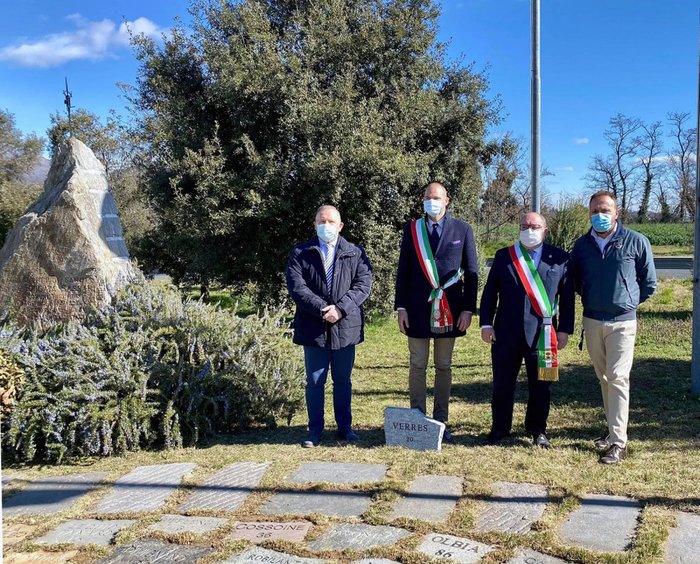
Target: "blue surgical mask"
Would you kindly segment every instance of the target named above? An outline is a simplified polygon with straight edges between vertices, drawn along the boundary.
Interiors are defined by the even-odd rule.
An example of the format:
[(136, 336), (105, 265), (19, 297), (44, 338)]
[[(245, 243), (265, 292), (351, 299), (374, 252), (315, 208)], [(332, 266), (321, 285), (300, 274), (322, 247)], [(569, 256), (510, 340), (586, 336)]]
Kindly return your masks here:
[(326, 243), (333, 241), (336, 237), (338, 233), (337, 226), (332, 224), (325, 223), (317, 225), (316, 232), (320, 240)]
[(423, 201), (423, 206), (424, 210), (429, 216), (437, 218), (442, 214), (444, 208), (442, 200), (429, 199)]
[(614, 222), (613, 215), (605, 213), (599, 213), (594, 215), (590, 218), (592, 226), (595, 231), (599, 233), (604, 233), (611, 230), (613, 228)]

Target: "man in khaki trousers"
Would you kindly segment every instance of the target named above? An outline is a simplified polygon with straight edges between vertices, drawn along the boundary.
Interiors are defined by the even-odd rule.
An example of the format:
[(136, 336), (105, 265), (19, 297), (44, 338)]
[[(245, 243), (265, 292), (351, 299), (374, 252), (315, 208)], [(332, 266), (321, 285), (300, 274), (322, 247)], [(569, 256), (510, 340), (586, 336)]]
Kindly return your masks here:
[(589, 214), (592, 226), (590, 231), (576, 241), (570, 257), (576, 290), (581, 294), (583, 307), (583, 323), (587, 349), (600, 384), (608, 430), (594, 441), (597, 449), (601, 451), (600, 462), (606, 464), (616, 464), (627, 455), (627, 431), (629, 412), (630, 378), (637, 327), (636, 316), (637, 307), (652, 295), (656, 287), (656, 276), (650, 243), (646, 237), (623, 226), (620, 220), (615, 194), (605, 191), (594, 193), (589, 202)]
[[(426, 413), (427, 390), (426, 379), (430, 346), (434, 342), (435, 385), (434, 392), (433, 419), (447, 423), (452, 379), (451, 367), (455, 338), (464, 335), (476, 310), (478, 265), (473, 232), (470, 225), (451, 216), (447, 211), (449, 200), (445, 186), (434, 181), (426, 187), (423, 200), (424, 215), (416, 221), (409, 222), (404, 228), (397, 274), (395, 306), (397, 312), (399, 330), (408, 336), (409, 360), (409, 390), (411, 407)], [(446, 428), (443, 438), (449, 442), (453, 438)]]

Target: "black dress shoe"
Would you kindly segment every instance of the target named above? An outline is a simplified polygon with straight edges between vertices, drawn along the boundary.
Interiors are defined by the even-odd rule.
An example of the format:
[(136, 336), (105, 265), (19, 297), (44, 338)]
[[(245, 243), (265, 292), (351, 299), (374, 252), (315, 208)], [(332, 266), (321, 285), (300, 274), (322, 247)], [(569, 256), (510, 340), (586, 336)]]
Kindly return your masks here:
[(627, 447), (622, 447), (614, 443), (606, 452), (601, 455), (599, 462), (603, 464), (615, 464), (619, 463), (622, 459), (626, 458), (627, 452)]
[(453, 435), (451, 433), (446, 427), (443, 433), (443, 442), (452, 443), (450, 444), (454, 443)]
[(511, 436), (511, 433), (503, 433), (499, 431), (493, 430), (488, 433), (486, 437), (485, 442), (486, 445), (495, 445), (500, 441)]
[(359, 441), (359, 436), (351, 429), (343, 433), (338, 432), (338, 438), (342, 441), (352, 442), (356, 442)]
[(550, 448), (550, 442), (548, 438), (545, 433), (540, 433), (533, 436), (533, 442), (535, 446), (546, 449)]

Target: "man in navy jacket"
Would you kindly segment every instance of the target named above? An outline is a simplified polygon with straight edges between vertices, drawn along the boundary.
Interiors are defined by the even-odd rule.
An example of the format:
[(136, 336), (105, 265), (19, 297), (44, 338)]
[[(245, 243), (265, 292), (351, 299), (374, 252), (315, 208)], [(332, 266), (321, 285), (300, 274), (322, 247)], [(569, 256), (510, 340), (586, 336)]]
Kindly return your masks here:
[(324, 205), (317, 210), (314, 223), (317, 234), (310, 240), (295, 247), (290, 254), (286, 274), (288, 290), (296, 305), (294, 324), (294, 343), (304, 346), (306, 374), (306, 399), (309, 422), (309, 435), (301, 445), (308, 448), (318, 446), (324, 427), (324, 403), (325, 385), (330, 367), (333, 381), (333, 399), (338, 439), (357, 442), (358, 437), (352, 428), (351, 403), (351, 376), (355, 355), (355, 346), (364, 340), (364, 314), (361, 306), (370, 294), (372, 280), (371, 265), (363, 249), (349, 242), (339, 235), (343, 226), (339, 212), (335, 207)]
[[(491, 346), (493, 378), (492, 409), (492, 427), (487, 439), (487, 444), (493, 444), (510, 435), (511, 431), (516, 380), (524, 359), (527, 374), (529, 394), (524, 428), (532, 437), (535, 445), (544, 448), (551, 446), (545, 431), (550, 405), (550, 381), (538, 381), (538, 342), (544, 318), (536, 313), (517, 272), (508, 247), (497, 251), (483, 291), (480, 306), (481, 338)], [(559, 349), (564, 348), (574, 329), (575, 298), (573, 281), (568, 268), (569, 254), (543, 242), (546, 231), (546, 220), (534, 211), (523, 215), (520, 224), (520, 241), (527, 250), (541, 279), (550, 304), (558, 303), (558, 316), (553, 320)]]
[[(404, 228), (397, 274), (395, 298), (399, 330), (408, 336), (409, 358), (409, 390), (411, 407), (426, 413), (426, 377), (430, 343), (434, 341), (435, 378), (433, 416), (438, 421), (447, 422), (452, 379), (451, 366), (455, 338), (464, 336), (475, 311), (478, 285), (478, 263), (473, 232), (470, 225), (449, 215), (446, 211), (449, 201), (445, 187), (435, 181), (426, 187), (423, 200), (425, 246), (419, 247), (413, 231), (418, 223), (410, 221)], [(437, 277), (434, 285), (429, 280), (421, 254), (428, 254), (428, 246)], [(447, 303), (438, 309), (437, 296), (438, 292), (445, 295)], [(444, 440), (451, 441), (451, 434), (445, 429)], [(440, 323), (435, 319), (438, 314), (443, 314)]]

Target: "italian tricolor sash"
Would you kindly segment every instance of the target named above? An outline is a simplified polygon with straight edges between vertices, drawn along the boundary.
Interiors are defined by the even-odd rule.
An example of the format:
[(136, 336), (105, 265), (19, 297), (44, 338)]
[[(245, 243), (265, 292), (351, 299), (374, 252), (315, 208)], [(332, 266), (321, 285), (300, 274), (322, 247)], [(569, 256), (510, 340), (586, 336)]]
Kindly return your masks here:
[(536, 313), (543, 318), (538, 344), (538, 380), (545, 381), (558, 381), (558, 357), (556, 333), (552, 325), (552, 318), (554, 313), (540, 276), (526, 248), (519, 242), (508, 248), (515, 268)]
[(418, 260), (425, 277), (433, 288), (428, 299), (432, 304), (431, 333), (443, 333), (450, 332), (453, 327), (453, 317), (444, 290), (459, 281), (463, 273), (462, 267), (443, 284), (440, 286), (437, 268), (430, 245), (425, 219), (421, 218), (411, 223), (411, 233)]

